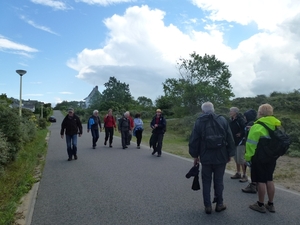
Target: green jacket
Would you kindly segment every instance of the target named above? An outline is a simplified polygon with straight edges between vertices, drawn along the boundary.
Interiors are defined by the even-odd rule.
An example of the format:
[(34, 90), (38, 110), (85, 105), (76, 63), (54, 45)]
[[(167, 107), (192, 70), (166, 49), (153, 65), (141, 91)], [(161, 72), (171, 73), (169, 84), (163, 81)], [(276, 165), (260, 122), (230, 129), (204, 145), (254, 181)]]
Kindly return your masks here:
[(270, 138), (268, 131), (261, 125), (256, 123), (259, 121), (265, 123), (270, 129), (275, 130), (275, 127), (280, 126), (281, 126), (281, 122), (276, 118), (273, 116), (265, 116), (267, 117), (262, 117), (257, 120), (251, 128), (249, 132), (246, 144), (246, 148), (245, 159), (247, 161), (251, 161), (252, 156), (254, 156), (257, 146), (259, 139), (263, 137)]

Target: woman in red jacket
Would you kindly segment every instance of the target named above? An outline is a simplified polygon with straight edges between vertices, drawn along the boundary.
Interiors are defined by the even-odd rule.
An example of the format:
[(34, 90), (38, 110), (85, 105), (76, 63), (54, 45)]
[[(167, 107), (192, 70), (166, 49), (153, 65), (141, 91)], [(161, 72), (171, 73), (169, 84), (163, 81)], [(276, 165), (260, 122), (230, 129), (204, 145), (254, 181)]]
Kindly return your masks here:
[(110, 109), (109, 108), (108, 113), (104, 118), (105, 137), (105, 140), (104, 145), (106, 145), (109, 137), (109, 147), (112, 147), (113, 137), (114, 133), (114, 129), (116, 129), (116, 124), (114, 116), (112, 114), (112, 109)]

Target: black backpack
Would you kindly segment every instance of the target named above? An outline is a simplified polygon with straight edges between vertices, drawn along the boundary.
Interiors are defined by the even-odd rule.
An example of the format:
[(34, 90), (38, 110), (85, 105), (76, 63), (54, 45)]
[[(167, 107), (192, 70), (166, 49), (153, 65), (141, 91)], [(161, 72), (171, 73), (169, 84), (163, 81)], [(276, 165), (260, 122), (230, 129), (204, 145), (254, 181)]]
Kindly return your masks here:
[(204, 131), (203, 140), (205, 145), (205, 149), (210, 150), (215, 150), (220, 149), (226, 145), (226, 141), (225, 136), (226, 133), (224, 129), (221, 125), (217, 120), (218, 116), (211, 114), (209, 116), (208, 122), (207, 120), (204, 127)]
[(269, 133), (270, 138), (261, 138), (258, 143), (256, 151), (254, 157), (254, 162), (257, 161), (261, 163), (275, 162), (279, 157), (285, 155), (288, 150), (291, 143), (289, 136), (282, 130), (275, 127), (274, 131), (270, 129), (267, 125), (260, 121), (258, 121), (255, 123), (262, 125)]

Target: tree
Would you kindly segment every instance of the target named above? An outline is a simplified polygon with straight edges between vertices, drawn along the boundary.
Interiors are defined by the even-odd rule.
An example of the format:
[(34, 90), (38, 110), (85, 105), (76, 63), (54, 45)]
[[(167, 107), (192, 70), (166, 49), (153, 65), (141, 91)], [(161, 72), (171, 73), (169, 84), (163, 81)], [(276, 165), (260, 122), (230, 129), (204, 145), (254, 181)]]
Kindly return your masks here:
[(151, 99), (144, 96), (141, 96), (137, 98), (137, 103), (142, 106), (146, 108), (154, 106), (153, 105), (153, 103)]
[(178, 67), (181, 78), (179, 79), (167, 79), (165, 83), (163, 83), (164, 94), (172, 101), (174, 106), (187, 110), (186, 113), (193, 114), (199, 111), (201, 104), (207, 101), (209, 101), (220, 106), (228, 104), (230, 101), (230, 97), (234, 97), (231, 84), (229, 82), (229, 78), (231, 77), (231, 73), (225, 63), (218, 60), (214, 55), (210, 56), (206, 54), (203, 57), (193, 52), (189, 59), (179, 58)]
[(114, 102), (122, 106), (127, 110), (128, 110), (130, 106), (133, 102), (133, 98), (130, 92), (129, 85), (125, 83), (122, 83), (114, 77), (110, 77), (108, 82), (103, 85), (107, 88), (102, 92), (102, 96), (101, 101), (104, 102)]

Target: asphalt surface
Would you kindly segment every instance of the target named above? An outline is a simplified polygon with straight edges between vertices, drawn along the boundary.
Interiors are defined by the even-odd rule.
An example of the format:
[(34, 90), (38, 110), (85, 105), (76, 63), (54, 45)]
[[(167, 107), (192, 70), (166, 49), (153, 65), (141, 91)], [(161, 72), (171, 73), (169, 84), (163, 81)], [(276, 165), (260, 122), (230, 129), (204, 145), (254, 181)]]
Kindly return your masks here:
[(268, 213), (264, 214), (250, 210), (248, 206), (257, 200), (257, 195), (242, 193), (241, 188), (246, 187), (245, 183), (230, 179), (231, 174), (226, 173), (224, 177), (225, 188), (224, 193), (224, 202), (227, 206), (226, 210), (219, 213), (214, 211), (211, 215), (205, 215), (201, 190), (197, 191), (191, 190), (192, 178), (188, 179), (184, 177), (192, 165), (192, 160), (182, 158), (163, 152), (161, 159), (151, 155), (152, 150), (146, 145), (137, 150), (134, 137), (128, 149), (122, 150), (120, 138), (114, 136), (113, 149), (103, 145), (104, 133), (100, 133), (97, 149), (92, 149), (92, 139), (91, 134), (86, 132), (86, 125), (84, 125), (84, 135), (78, 139), (78, 160), (67, 161), (66, 142), (60, 136), (60, 125), (64, 116), (58, 111), (54, 111), (54, 115), (58, 121), (50, 126), (50, 136), (45, 166), (39, 187), (31, 224), (36, 225), (134, 225), (148, 225), (223, 224), (300, 224), (300, 217), (299, 213), (300, 197), (298, 193), (285, 190), (281, 188), (276, 187), (275, 201), (276, 213)]

